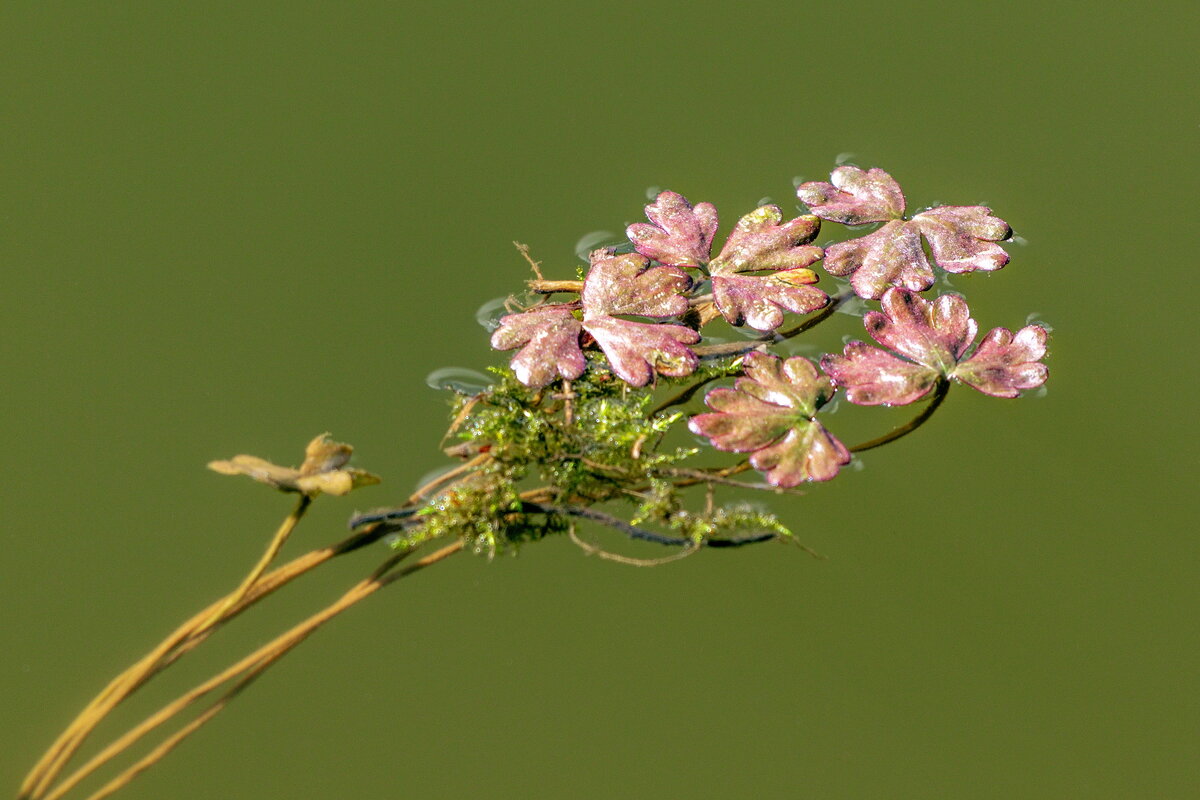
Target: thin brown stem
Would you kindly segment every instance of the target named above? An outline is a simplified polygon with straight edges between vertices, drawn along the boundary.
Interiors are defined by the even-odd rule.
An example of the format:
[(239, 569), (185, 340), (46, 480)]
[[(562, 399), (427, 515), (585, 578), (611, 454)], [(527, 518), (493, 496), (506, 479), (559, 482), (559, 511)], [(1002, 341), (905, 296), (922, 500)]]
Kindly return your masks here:
[(672, 482), (677, 488), (684, 488), (713, 482), (714, 478), (725, 478), (732, 475), (747, 471), (752, 468), (749, 461), (743, 461), (729, 467), (712, 470), (696, 470), (693, 476), (681, 478)]
[(209, 708), (91, 796), (88, 800), (99, 800), (112, 794), (162, 758), (184, 739), (218, 713), (235, 696), (272, 664), (288, 653), (325, 623), (388, 584), (461, 551), (464, 545), (459, 541), (426, 556), (404, 569), (392, 573), (393, 568), (412, 553), (403, 552), (390, 557), (367, 578), (357, 584), (332, 604), (160, 709), (112, 743), (54, 789), (44, 800), (58, 800), (86, 777), (150, 732), (231, 679), (242, 675), (241, 679)]
[(929, 403), (921, 413), (907, 423), (894, 429), (887, 434), (849, 448), (850, 452), (857, 453), (876, 448), (890, 443), (905, 436), (914, 431), (926, 422), (934, 413), (943, 402), (948, 392), (950, 384), (944, 377), (939, 382)]
[(307, 494), (301, 494), (297, 506), (276, 531), (259, 561), (245, 577), (237, 589), (226, 598), (210, 617), (203, 621), (194, 632), (193, 636), (204, 631), (220, 621), (226, 612), (242, 600), (252, 585), (257, 582), (278, 554), (283, 545), (304, 515), (312, 502), (312, 497)]
[(555, 280), (535, 279), (527, 282), (530, 291), (540, 294), (567, 293), (578, 293), (582, 291), (583, 285), (583, 281), (566, 280)]
[(245, 581), (232, 593), (212, 604), (180, 626), (141, 659), (110, 682), (78, 715), (46, 752), (30, 772), (21, 786), (19, 798), (31, 800), (42, 797), (69, 760), (99, 723), (117, 706), (155, 675), (205, 639), (211, 632), (265, 595), (331, 557), (359, 546), (356, 542), (370, 538), (370, 531), (355, 535), (337, 545), (307, 554), (263, 578), (261, 573), (303, 515), (309, 504), (302, 500), (275, 533), (266, 554), (250, 573), (259, 575), (254, 581)]
[(492, 457), (486, 452), (475, 456), (468, 461), (442, 474), (415, 490), (408, 499), (406, 505), (411, 505), (419, 502), (424, 499), (426, 495), (434, 490), (484, 464)]
[(693, 541), (687, 544), (680, 552), (668, 556), (650, 559), (636, 558), (606, 551), (599, 547), (583, 540), (576, 532), (573, 520), (568, 527), (568, 538), (588, 555), (595, 555), (602, 559), (612, 561), (630, 566), (645, 567), (658, 566), (685, 558), (697, 552), (701, 546), (700, 542)]
[(662, 469), (662, 474), (674, 477), (695, 479), (699, 482), (711, 485), (716, 484), (761, 491), (771, 491), (777, 494), (804, 495), (807, 491), (799, 489), (780, 487), (764, 483), (753, 483), (734, 480), (723, 476), (715, 472), (696, 469), (674, 468)]

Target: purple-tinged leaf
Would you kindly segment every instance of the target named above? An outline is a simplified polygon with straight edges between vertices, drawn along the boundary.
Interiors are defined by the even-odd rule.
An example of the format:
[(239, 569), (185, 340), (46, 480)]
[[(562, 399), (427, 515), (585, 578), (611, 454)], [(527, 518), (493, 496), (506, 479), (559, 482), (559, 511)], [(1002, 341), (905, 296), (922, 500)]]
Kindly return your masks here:
[(712, 261), (710, 272), (726, 274), (765, 270), (780, 270), (807, 267), (822, 257), (822, 248), (806, 245), (814, 239), (819, 231), (821, 221), (812, 215), (805, 215), (782, 223), (782, 212), (776, 205), (765, 205), (743, 216), (732, 231), (719, 255)]
[(836, 476), (841, 467), (851, 461), (850, 451), (819, 422), (813, 420), (795, 425), (781, 441), (757, 451), (750, 456), (750, 462), (757, 469), (766, 473), (767, 482), (775, 486), (791, 487), (806, 481), (827, 481)]
[(583, 326), (594, 338), (607, 357), (612, 371), (630, 385), (638, 387), (646, 385), (655, 372), (674, 377), (684, 377), (696, 369), (698, 358), (687, 345), (699, 342), (702, 336), (693, 329), (678, 325), (641, 323), (605, 316), (585, 318)]
[(772, 331), (783, 323), (783, 310), (803, 314), (825, 307), (829, 301), (825, 292), (808, 285), (817, 281), (811, 270), (802, 269), (760, 276), (724, 275), (712, 277), (713, 300), (716, 307), (730, 324), (737, 325), (745, 324), (758, 331)]
[[(806, 267), (821, 258), (822, 249), (808, 244), (819, 231), (819, 220), (811, 215), (802, 216), (784, 223), (779, 207), (768, 204), (742, 217), (734, 228), (720, 254), (710, 263), (714, 305), (732, 325), (746, 324), (759, 331), (773, 330), (783, 324), (783, 310), (806, 314), (828, 304), (827, 294), (809, 285), (817, 282), (817, 275)], [(751, 276), (739, 273), (773, 270), (771, 275)]]
[(914, 292), (903, 289), (890, 289), (884, 295), (882, 302), (883, 312), (870, 312), (864, 316), (864, 325), (868, 333), (879, 343), (918, 363), (932, 367), (941, 374), (948, 374), (977, 335), (977, 324), (970, 316), (969, 308), (961, 296), (950, 294), (941, 296), (930, 302)]
[(680, 325), (640, 323), (618, 318), (612, 315), (623, 314), (651, 317), (679, 316), (688, 310), (688, 299), (679, 293), (690, 288), (691, 280), (683, 270), (674, 266), (650, 267), (648, 258), (638, 254), (616, 254), (612, 250), (602, 249), (590, 253), (591, 267), (580, 292), (584, 320), (579, 328), (588, 331), (605, 354), (614, 373), (631, 385), (642, 386), (649, 382), (655, 371), (671, 376), (684, 376), (695, 370), (699, 359), (686, 345), (698, 342), (701, 337), (697, 331)]
[(977, 270), (990, 271), (1002, 268), (1009, 260), (1007, 253), (996, 243), (1011, 236), (1011, 229), (1005, 221), (991, 215), (990, 209), (982, 206), (940, 206), (916, 215), (910, 224), (918, 226), (929, 242), (935, 262), (944, 270), (954, 273), (967, 273)]
[(558, 376), (568, 380), (577, 378), (585, 371), (586, 362), (578, 340), (582, 327), (572, 312), (578, 306), (571, 304), (539, 307), (522, 313), (501, 317), (499, 328), (491, 336), (491, 346), (499, 351), (522, 347), (510, 364), (518, 380), (527, 386), (536, 388), (547, 385)]
[(1047, 330), (1041, 326), (1030, 325), (1015, 334), (1004, 328), (993, 329), (986, 335), (970, 358), (960, 363), (952, 373), (952, 377), (988, 395), (1007, 398), (1018, 397), (1019, 391), (1041, 386), (1049, 376), (1046, 366), (1040, 362), (1046, 352)]
[(904, 405), (926, 396), (943, 376), (949, 376), (959, 359), (975, 338), (977, 327), (964, 300), (956, 295), (942, 295), (932, 302), (907, 289), (893, 288), (883, 293), (882, 312), (870, 312), (864, 316), (864, 326), (875, 341), (906, 357), (907, 361), (861, 342), (850, 342), (841, 356), (827, 355), (821, 361), (823, 368), (839, 386), (845, 387), (849, 401), (862, 405)]
[(875, 168), (865, 171), (853, 166), (841, 166), (831, 172), (831, 183), (807, 182), (796, 188), (799, 199), (810, 207), (812, 213), (823, 219), (849, 225), (857, 225), (903, 218), (905, 198), (897, 182), (885, 171)]
[(848, 401), (860, 405), (904, 405), (924, 397), (934, 388), (940, 376), (938, 371), (925, 365), (910, 362), (859, 341), (852, 341), (845, 346), (844, 355), (826, 355), (821, 360), (822, 369), (840, 386), (845, 388)]
[(879, 299), (889, 287), (898, 286), (915, 291), (923, 291), (933, 285), (935, 277), (921, 245), (920, 234), (912, 221), (894, 220), (868, 235), (826, 247), (824, 267), (830, 274), (840, 276), (850, 275), (851, 284), (856, 294), (867, 299)]
[(782, 361), (774, 356), (753, 352), (744, 357), (745, 376), (736, 381), (734, 388), (719, 388), (708, 392), (705, 402), (714, 412), (695, 415), (688, 423), (692, 431), (708, 438), (717, 449), (736, 452), (751, 452), (750, 461), (755, 468), (765, 472), (767, 481), (775, 486), (790, 487), (805, 481), (824, 481), (834, 477), (842, 465), (850, 461), (849, 451), (814, 418), (816, 411), (832, 397), (834, 390), (829, 380), (819, 374), (813, 363), (799, 356)]
[(714, 236), (718, 226), (718, 216), (715, 207), (708, 203), (700, 203), (693, 207), (686, 198), (674, 192), (664, 191), (658, 195), (654, 203), (645, 207), (646, 214), (653, 224), (639, 223), (628, 226), (627, 235), (638, 253), (663, 264), (682, 266), (702, 266), (708, 263)]
[(637, 254), (615, 254), (610, 250), (596, 250), (591, 255), (591, 266), (584, 283), (581, 295), (585, 318), (623, 314), (651, 317), (668, 317), (681, 315), (687, 311), (689, 301), (681, 294), (691, 286), (691, 278), (681, 269), (674, 266), (648, 267), (648, 258)]
[(1008, 329), (998, 328), (990, 332), (969, 359), (961, 360), (978, 333), (965, 301), (957, 295), (944, 295), (931, 302), (906, 289), (891, 288), (882, 297), (883, 312), (869, 312), (863, 323), (875, 341), (905, 356), (907, 360), (857, 341), (849, 343), (842, 355), (826, 355), (820, 360), (823, 368), (839, 386), (846, 389), (849, 401), (863, 405), (904, 405), (926, 396), (942, 378), (952, 378), (988, 394), (1001, 397), (1016, 397), (1020, 390), (1040, 386), (1048, 375), (1040, 360), (1045, 354), (1046, 330), (1038, 326), (1025, 327), (1014, 337)]
[(865, 172), (856, 167), (840, 167), (831, 174), (832, 183), (810, 182), (798, 186), (798, 195), (818, 217), (851, 225), (873, 222), (887, 222), (879, 231), (828, 247), (825, 256), (825, 269), (835, 275), (850, 275), (855, 292), (866, 299), (879, 299), (887, 288), (895, 286), (922, 292), (933, 285), (934, 276), (920, 239), (922, 235), (928, 240), (935, 264), (952, 273), (1000, 269), (1008, 262), (1008, 254), (996, 243), (1012, 234), (1007, 222), (991, 215), (990, 209), (982, 206), (941, 206), (919, 213), (910, 220), (904, 220), (905, 199), (897, 183), (885, 172), (876, 168)]

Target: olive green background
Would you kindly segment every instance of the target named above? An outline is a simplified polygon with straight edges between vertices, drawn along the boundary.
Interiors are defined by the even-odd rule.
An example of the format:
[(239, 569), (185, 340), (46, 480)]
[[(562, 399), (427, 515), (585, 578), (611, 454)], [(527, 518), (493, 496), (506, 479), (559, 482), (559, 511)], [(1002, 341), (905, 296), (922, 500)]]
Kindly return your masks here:
[[(7, 793), (84, 700), (177, 623), (236, 583), (293, 501), (250, 483), (205, 472), (204, 462), (244, 451), (294, 464), (309, 437), (329, 429), (386, 482), (350, 499), (322, 499), (284, 555), (340, 538), (350, 511), (400, 500), (423, 474), (446, 463), (437, 448), (448, 410), (423, 377), (437, 367), (499, 364), (473, 317), (477, 306), (518, 287), (528, 270), (509, 242), (526, 241), (551, 276), (573, 277), (579, 236), (637, 220), (651, 184), (717, 203), (726, 227), (766, 195), (793, 210), (792, 176), (823, 179), (842, 153), (895, 174), (912, 205), (988, 203), (1027, 240), (1001, 273), (956, 278), (982, 328), (1022, 326), (1031, 312), (1054, 327), (1047, 394), (1013, 403), (958, 389), (926, 429), (803, 497), (764, 497), (826, 561), (778, 545), (710, 553), (652, 571), (604, 563), (557, 539), (494, 562), (463, 556), (391, 588), (325, 628), (124, 795), (130, 798), (653, 797), (722, 798), (1187, 798), (1200, 796), (1195, 455), (1195, 202), (1197, 182), (1196, 16), (1191, 4), (704, 4), (12, 3), (0, 10), (0, 381), (4, 451), (0, 533), (0, 784)], [(127, 723), (337, 595), (384, 556), (379, 548), (330, 565), (233, 625), (116, 716)], [(843, 408), (828, 424), (850, 441), (884, 431), (907, 413)], [(813, 341), (834, 350), (860, 323), (842, 315)]]

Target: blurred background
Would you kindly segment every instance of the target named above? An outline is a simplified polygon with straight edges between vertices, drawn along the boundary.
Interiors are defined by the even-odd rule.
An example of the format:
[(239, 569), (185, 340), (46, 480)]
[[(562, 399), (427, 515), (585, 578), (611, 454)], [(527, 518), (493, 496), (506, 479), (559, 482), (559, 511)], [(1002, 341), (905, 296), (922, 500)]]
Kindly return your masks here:
[[(0, 418), (6, 446), (0, 519), (0, 790), (8, 793), (85, 700), (188, 615), (237, 584), (293, 500), (204, 470), (206, 461), (245, 452), (296, 464), (308, 439), (324, 430), (357, 446), (356, 461), (386, 480), (348, 499), (322, 499), (287, 547), (285, 558), (341, 537), (352, 510), (401, 501), (424, 473), (447, 463), (437, 448), (449, 407), (423, 380), (436, 367), (501, 364), (473, 316), (482, 303), (517, 289), (529, 270), (510, 242), (527, 242), (549, 277), (574, 277), (578, 239), (641, 219), (648, 186), (717, 203), (725, 229), (766, 196), (794, 212), (793, 178), (826, 179), (839, 157), (892, 172), (916, 207), (988, 203), (1023, 237), (1003, 272), (954, 278), (984, 330), (1042, 320), (1053, 327), (1048, 392), (1013, 403), (959, 389), (920, 434), (861, 458), (864, 467), (799, 497), (763, 497), (825, 561), (779, 545), (709, 553), (651, 571), (611, 565), (556, 539), (495, 562), (462, 556), (383, 592), (325, 628), (122, 796), (130, 798), (354, 797), (1185, 798), (1200, 796), (1195, 456), (1193, 316), (1197, 113), (1192, 4), (641, 4), (517, 2), (500, 5), (359, 3), (6, 3), (0, 13), (0, 303)], [(113, 718), (126, 724), (337, 596), (385, 556), (380, 547), (332, 563), (230, 627)], [(843, 409), (827, 424), (874, 436), (908, 415)], [(841, 315), (812, 340), (832, 351), (861, 324)]]

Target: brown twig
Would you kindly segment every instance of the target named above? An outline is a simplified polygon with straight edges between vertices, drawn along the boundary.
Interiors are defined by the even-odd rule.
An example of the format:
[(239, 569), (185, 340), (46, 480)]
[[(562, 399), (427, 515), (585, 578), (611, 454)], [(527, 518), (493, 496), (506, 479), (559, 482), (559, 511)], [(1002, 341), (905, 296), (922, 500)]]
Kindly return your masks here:
[(486, 463), (492, 457), (486, 453), (482, 453), (436, 477), (414, 491), (405, 505), (412, 505), (425, 499), (426, 495), (436, 489)]
[(586, 542), (577, 534), (573, 520), (568, 527), (568, 538), (588, 555), (594, 555), (602, 559), (631, 566), (646, 567), (658, 566), (685, 558), (692, 555), (698, 551), (701, 545), (697, 542), (692, 542), (678, 553), (663, 557), (648, 559), (635, 558), (607, 551), (596, 545)]
[(582, 291), (583, 285), (583, 281), (571, 280), (548, 280), (539, 278), (527, 282), (530, 291), (539, 294), (570, 293), (578, 294)]
[(541, 262), (536, 261), (531, 257), (529, 245), (515, 241), (513, 241), (513, 245), (529, 264), (532, 270), (540, 281), (543, 277), (540, 267)]
[(288, 653), (325, 623), (385, 586), (463, 550), (463, 541), (457, 541), (420, 559), (404, 569), (392, 573), (393, 568), (412, 553), (403, 552), (390, 557), (368, 577), (354, 586), (332, 604), (160, 709), (111, 744), (59, 785), (44, 800), (57, 800), (95, 770), (129, 747), (143, 736), (226, 682), (241, 675), (241, 679), (199, 716), (162, 742), (148, 754), (90, 796), (87, 800), (101, 800), (123, 787), (167, 754), (185, 738), (211, 719), (267, 668)]
[(303, 495), (297, 506), (277, 529), (264, 555), (235, 591), (203, 611), (178, 628), (141, 659), (110, 682), (79, 714), (45, 753), (22, 783), (19, 798), (34, 800), (41, 797), (69, 760), (104, 717), (164, 667), (172, 663), (191, 647), (186, 646), (190, 640), (197, 644), (213, 629), (232, 616), (277, 553), (279, 549), (305, 513), (312, 500)]

